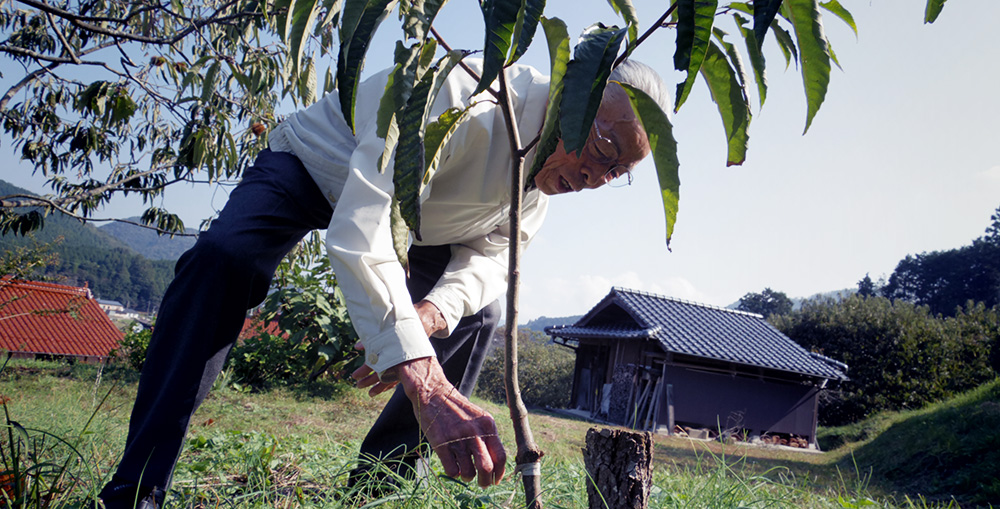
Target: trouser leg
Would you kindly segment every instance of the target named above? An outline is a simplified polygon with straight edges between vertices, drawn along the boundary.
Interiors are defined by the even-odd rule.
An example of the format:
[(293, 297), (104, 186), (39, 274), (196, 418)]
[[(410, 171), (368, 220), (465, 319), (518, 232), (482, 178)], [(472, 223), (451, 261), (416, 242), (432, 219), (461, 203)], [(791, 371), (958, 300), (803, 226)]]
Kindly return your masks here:
[(297, 158), (289, 154), (264, 151), (246, 172), (219, 216), (197, 242), (177, 263), (174, 278), (163, 299), (139, 383), (136, 401), (133, 408), (125, 451), (117, 472), (118, 478), (146, 486), (166, 487), (182, 447), (191, 416), (207, 395), (242, 327), (247, 310), (263, 301), (279, 261), (309, 231), (327, 226), (332, 213), (331, 207)]
[[(430, 338), (447, 379), (466, 396), (470, 396), (473, 391), (499, 320), (500, 312), (499, 302), (494, 302), (476, 314), (463, 318), (448, 338)], [(412, 405), (400, 386), (395, 391), (361, 445), (357, 474), (366, 469), (366, 464), (374, 460), (386, 460), (386, 466), (404, 475), (411, 472), (417, 458), (415, 451), (422, 441), (419, 425), (414, 415)], [(421, 300), (431, 289), (443, 273), (450, 258), (450, 248), (446, 246), (423, 247), (414, 246), (409, 253), (411, 275), (407, 285), (414, 302)]]

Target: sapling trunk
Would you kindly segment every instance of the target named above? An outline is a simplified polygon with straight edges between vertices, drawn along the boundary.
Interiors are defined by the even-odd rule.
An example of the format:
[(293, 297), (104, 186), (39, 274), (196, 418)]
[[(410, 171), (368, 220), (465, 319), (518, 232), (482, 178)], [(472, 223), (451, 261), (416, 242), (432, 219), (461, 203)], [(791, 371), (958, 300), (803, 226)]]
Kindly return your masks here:
[(534, 441), (528, 421), (528, 414), (520, 395), (517, 366), (517, 325), (519, 286), (520, 236), (520, 218), (523, 190), (522, 179), (525, 155), (520, 146), (520, 140), (508, 91), (504, 70), (500, 72), (499, 102), (503, 113), (513, 158), (512, 167), (511, 192), (508, 289), (507, 295), (505, 345), (505, 386), (507, 401), (514, 430), (517, 449), (515, 457), (517, 472), (521, 473), (525, 492), (526, 507), (530, 509), (541, 509), (539, 460), (543, 454)]

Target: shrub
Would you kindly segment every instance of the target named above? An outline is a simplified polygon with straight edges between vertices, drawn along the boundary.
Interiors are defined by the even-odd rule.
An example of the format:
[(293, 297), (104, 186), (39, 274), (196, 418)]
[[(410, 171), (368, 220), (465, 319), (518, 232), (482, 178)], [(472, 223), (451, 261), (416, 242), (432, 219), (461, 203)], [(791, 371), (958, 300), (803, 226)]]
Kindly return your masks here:
[(152, 332), (150, 328), (145, 328), (136, 322), (132, 322), (129, 327), (128, 331), (122, 340), (118, 349), (113, 352), (112, 356), (124, 362), (127, 366), (136, 371), (141, 371), (142, 367), (144, 363)]
[[(519, 363), (518, 378), (523, 400), (527, 406), (560, 408), (568, 405), (571, 390), (575, 356), (571, 351), (553, 343), (543, 334), (524, 329), (518, 331), (518, 355)], [(475, 394), (485, 399), (499, 403), (505, 403), (503, 333), (502, 329), (495, 335), (493, 352), (484, 364)]]

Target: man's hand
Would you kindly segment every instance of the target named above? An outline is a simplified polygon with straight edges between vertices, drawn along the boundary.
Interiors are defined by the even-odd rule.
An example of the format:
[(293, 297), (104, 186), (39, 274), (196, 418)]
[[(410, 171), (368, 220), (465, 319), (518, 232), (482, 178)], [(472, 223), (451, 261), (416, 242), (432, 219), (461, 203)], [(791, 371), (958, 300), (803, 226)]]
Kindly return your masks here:
[(426, 438), (442, 462), (446, 475), (453, 477), (459, 477), (467, 482), (478, 476), (478, 484), (483, 487), (498, 483), (503, 479), (506, 463), (506, 454), (498, 435), (494, 419), (488, 413), (472, 403), (447, 380), (436, 358), (430, 357), (406, 362), (394, 367), (399, 381), (413, 405), (415, 414)]

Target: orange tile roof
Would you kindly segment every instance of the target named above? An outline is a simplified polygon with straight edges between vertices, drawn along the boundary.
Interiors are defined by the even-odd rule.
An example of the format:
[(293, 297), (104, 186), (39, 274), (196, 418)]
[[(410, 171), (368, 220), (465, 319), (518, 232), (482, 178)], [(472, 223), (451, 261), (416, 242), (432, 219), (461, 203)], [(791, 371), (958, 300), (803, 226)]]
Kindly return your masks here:
[(0, 280), (0, 349), (16, 352), (85, 357), (105, 357), (122, 339), (123, 335), (99, 307), (89, 289), (48, 283), (17, 280), (5, 275)]
[(244, 324), (238, 338), (241, 342), (256, 335), (261, 331), (266, 332), (272, 335), (287, 335), (282, 332), (276, 320), (273, 320), (265, 324), (257, 315), (245, 318)]

